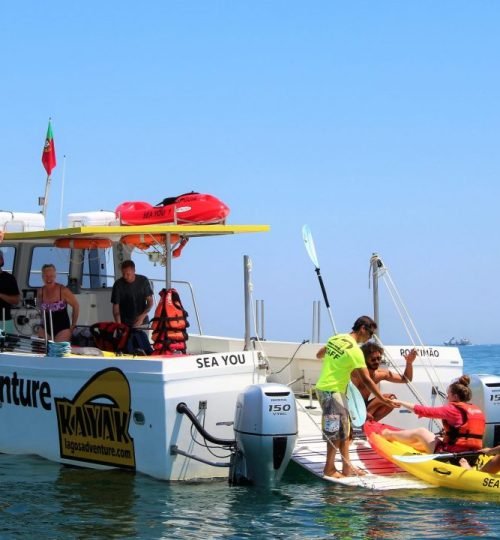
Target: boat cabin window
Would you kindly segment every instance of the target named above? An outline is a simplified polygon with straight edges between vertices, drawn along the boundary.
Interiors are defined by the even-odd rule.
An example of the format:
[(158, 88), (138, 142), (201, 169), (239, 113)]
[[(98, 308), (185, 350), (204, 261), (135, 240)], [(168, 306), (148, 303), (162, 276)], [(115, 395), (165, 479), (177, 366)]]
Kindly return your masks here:
[(33, 248), (32, 253), (28, 285), (31, 288), (37, 288), (42, 286), (43, 282), (41, 276), (41, 269), (44, 264), (53, 264), (57, 270), (57, 279), (59, 283), (67, 284), (68, 280), (69, 272), (70, 250), (58, 248), (51, 246), (41, 246)]
[(87, 289), (91, 289), (112, 287), (115, 280), (113, 258), (111, 249), (104, 249), (92, 249), (82, 250), (83, 254), (83, 265), (82, 288)]
[(58, 282), (68, 286), (75, 293), (79, 293), (81, 289), (97, 289), (111, 287), (115, 281), (112, 249), (88, 249), (74, 250), (49, 246), (40, 246), (33, 249), (28, 285), (32, 288), (41, 287), (43, 284), (41, 276), (41, 269), (44, 264), (54, 264), (57, 270)]
[(16, 254), (16, 248), (8, 246), (2, 244), (0, 247), (3, 253), (4, 257), (4, 264), (2, 270), (13, 274), (14, 263)]

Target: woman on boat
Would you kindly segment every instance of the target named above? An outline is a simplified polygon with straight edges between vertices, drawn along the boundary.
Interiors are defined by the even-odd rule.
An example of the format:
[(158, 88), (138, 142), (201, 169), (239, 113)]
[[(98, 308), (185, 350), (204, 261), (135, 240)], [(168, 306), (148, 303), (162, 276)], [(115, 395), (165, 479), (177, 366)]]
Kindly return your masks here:
[[(40, 308), (42, 312), (42, 327), (39, 333), (39, 337), (47, 337), (57, 342), (70, 341), (72, 332), (77, 323), (79, 314), (79, 304), (73, 293), (66, 287), (56, 281), (57, 270), (53, 264), (46, 264), (42, 266), (41, 274), (44, 286), (37, 290), (37, 297)], [(72, 307), (71, 322), (68, 312), (68, 305)]]
[(441, 419), (443, 424), (443, 434), (435, 434), (425, 428), (397, 431), (386, 429), (380, 433), (389, 441), (398, 441), (406, 444), (420, 451), (430, 453), (457, 452), (482, 449), (482, 440), (485, 429), (485, 416), (479, 407), (469, 403), (472, 395), (469, 385), (471, 380), (467, 375), (463, 375), (448, 387), (447, 392), (448, 403), (439, 407), (430, 407), (398, 400), (394, 400), (395, 403), (414, 412), (420, 417)]

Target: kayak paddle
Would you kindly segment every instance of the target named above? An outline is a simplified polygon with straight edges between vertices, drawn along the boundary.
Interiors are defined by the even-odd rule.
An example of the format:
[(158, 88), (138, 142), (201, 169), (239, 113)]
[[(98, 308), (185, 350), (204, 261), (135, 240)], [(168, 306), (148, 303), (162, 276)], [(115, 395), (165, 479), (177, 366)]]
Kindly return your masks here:
[(336, 326), (334, 321), (332, 311), (328, 299), (327, 294), (320, 271), (319, 264), (314, 242), (312, 236), (310, 229), (308, 225), (303, 225), (302, 232), (303, 240), (307, 251), (309, 256), (315, 267), (316, 274), (317, 274), (320, 285), (325, 303), (327, 308), (330, 320), (333, 328), (334, 334), (337, 334)]
[(437, 460), (437, 461), (456, 458), (476, 456), (484, 452), (480, 451), (468, 451), (464, 452), (450, 453), (428, 454), (400, 455), (395, 455), (392, 457), (399, 461), (407, 463), (421, 463), (433, 460)]
[[(315, 267), (318, 278), (333, 330), (334, 334), (337, 334), (336, 326), (333, 317), (332, 311), (328, 299), (326, 289), (320, 271), (318, 258), (315, 246), (310, 229), (308, 225), (303, 225), (302, 234), (304, 243), (309, 256)], [(350, 381), (346, 392), (347, 398), (348, 408), (352, 423), (356, 427), (360, 427), (366, 422), (366, 406), (363, 398), (356, 386)]]

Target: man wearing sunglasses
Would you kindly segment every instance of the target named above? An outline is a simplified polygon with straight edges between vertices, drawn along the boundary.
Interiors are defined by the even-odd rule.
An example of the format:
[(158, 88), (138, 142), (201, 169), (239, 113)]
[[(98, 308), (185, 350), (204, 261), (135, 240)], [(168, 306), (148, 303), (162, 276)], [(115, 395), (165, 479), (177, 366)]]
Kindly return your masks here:
[[(373, 381), (366, 366), (364, 356), (359, 344), (367, 341), (373, 337), (377, 327), (376, 323), (368, 316), (361, 316), (355, 322), (349, 334), (338, 334), (330, 338), (325, 346), (318, 351), (317, 358), (323, 358), (323, 364), (321, 373), (316, 385), (316, 393), (322, 408), (322, 423), (323, 437), (327, 442), (327, 456), (323, 475), (338, 478), (365, 473), (354, 467), (349, 460), (349, 448), (351, 429), (346, 395), (347, 387), (353, 371), (366, 386), (384, 405), (392, 408), (396, 406), (392, 401), (381, 394), (377, 386)], [(335, 459), (337, 448), (342, 456), (342, 471), (336, 470)]]
[[(395, 373), (388, 369), (380, 369), (380, 365), (384, 354), (384, 349), (376, 343), (371, 341), (362, 345), (361, 349), (363, 353), (368, 371), (373, 382), (378, 385), (382, 381), (387, 381), (393, 383), (407, 383), (412, 381), (413, 375), (413, 363), (417, 356), (417, 351), (414, 349), (404, 356), (406, 362), (406, 366), (403, 374)], [(380, 421), (392, 411), (393, 407), (390, 407), (379, 401), (377, 397), (370, 399), (371, 391), (363, 382), (357, 373), (353, 372), (351, 376), (351, 380), (359, 390), (363, 397), (367, 408), (367, 418), (370, 420)], [(396, 394), (382, 394), (389, 399), (396, 399)]]

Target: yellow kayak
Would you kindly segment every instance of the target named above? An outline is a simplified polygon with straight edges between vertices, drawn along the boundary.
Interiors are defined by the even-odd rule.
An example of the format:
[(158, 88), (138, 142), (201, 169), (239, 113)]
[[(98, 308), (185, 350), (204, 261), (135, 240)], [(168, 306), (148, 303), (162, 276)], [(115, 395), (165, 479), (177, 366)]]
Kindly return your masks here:
[(390, 442), (380, 435), (380, 431), (384, 429), (395, 429), (390, 426), (372, 422), (365, 423), (364, 430), (373, 449), (380, 455), (420, 479), (436, 486), (468, 491), (488, 493), (500, 496), (500, 474), (488, 474), (478, 470), (492, 457), (480, 455), (475, 466), (471, 469), (466, 469), (460, 466), (434, 459), (422, 461), (415, 457), (413, 462), (406, 462), (394, 456), (420, 456), (424, 458), (426, 454), (421, 453), (409, 446), (399, 442)]

